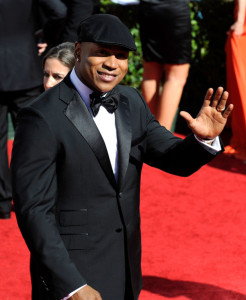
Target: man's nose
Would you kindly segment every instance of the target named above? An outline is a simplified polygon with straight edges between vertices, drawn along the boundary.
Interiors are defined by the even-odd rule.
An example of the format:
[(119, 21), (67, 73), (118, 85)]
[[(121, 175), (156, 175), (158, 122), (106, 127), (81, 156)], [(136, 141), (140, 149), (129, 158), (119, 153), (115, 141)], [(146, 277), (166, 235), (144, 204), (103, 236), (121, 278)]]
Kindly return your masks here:
[(110, 55), (112, 56), (108, 56), (104, 63), (105, 65), (106, 66), (112, 69), (113, 69), (117, 68), (118, 64), (118, 59), (114, 56), (116, 55)]

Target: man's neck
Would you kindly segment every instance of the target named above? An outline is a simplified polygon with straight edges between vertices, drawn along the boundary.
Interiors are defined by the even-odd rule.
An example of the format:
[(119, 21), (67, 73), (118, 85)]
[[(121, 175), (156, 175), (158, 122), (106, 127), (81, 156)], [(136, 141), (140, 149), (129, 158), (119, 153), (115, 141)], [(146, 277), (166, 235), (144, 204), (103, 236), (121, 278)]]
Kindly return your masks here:
[(90, 104), (90, 99), (89, 95), (94, 91), (92, 90), (80, 80), (75, 71), (75, 69), (73, 69), (70, 75), (70, 79), (75, 87), (86, 104), (88, 107)]

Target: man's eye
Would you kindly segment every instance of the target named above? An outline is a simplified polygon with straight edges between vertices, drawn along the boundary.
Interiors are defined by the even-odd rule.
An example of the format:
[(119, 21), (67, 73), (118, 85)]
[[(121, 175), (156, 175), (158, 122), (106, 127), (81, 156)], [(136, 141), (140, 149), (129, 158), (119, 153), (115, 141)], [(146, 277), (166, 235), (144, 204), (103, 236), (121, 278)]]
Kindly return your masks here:
[(121, 53), (123, 54), (119, 54), (118, 53), (117, 58), (122, 60), (127, 59), (128, 59), (128, 55)]
[(98, 51), (98, 54), (102, 56), (107, 56), (107, 51), (102, 49)]
[(49, 77), (49, 74), (46, 72), (44, 72), (43, 75), (45, 77)]

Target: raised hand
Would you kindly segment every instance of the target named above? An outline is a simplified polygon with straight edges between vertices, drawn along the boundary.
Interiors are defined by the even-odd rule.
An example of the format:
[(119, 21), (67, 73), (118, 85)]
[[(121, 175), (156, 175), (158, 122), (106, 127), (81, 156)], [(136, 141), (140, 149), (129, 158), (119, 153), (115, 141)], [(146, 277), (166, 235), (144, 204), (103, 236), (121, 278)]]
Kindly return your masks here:
[(192, 118), (192, 116), (187, 112), (181, 110), (180, 114), (187, 122), (189, 127), (193, 132), (196, 136), (202, 139), (213, 139), (221, 133), (224, 128), (227, 121), (228, 116), (229, 116), (233, 109), (233, 104), (231, 104), (226, 107), (227, 100), (229, 95), (227, 91), (223, 91), (223, 87), (218, 87), (218, 88), (214, 95), (212, 87), (208, 89), (201, 109), (196, 118)]

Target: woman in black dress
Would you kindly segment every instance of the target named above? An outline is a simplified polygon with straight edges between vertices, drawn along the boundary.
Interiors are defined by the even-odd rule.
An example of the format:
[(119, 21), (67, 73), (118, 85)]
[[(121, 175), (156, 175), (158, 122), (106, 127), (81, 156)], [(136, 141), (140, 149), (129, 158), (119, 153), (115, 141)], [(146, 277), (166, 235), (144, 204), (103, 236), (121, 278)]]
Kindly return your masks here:
[[(144, 70), (142, 86), (142, 92), (152, 112), (163, 126), (170, 130), (175, 116), (188, 75), (191, 55), (191, 30), (189, 0), (140, 0), (140, 34), (142, 45), (144, 63)], [(163, 80), (162, 88), (160, 88)]]

